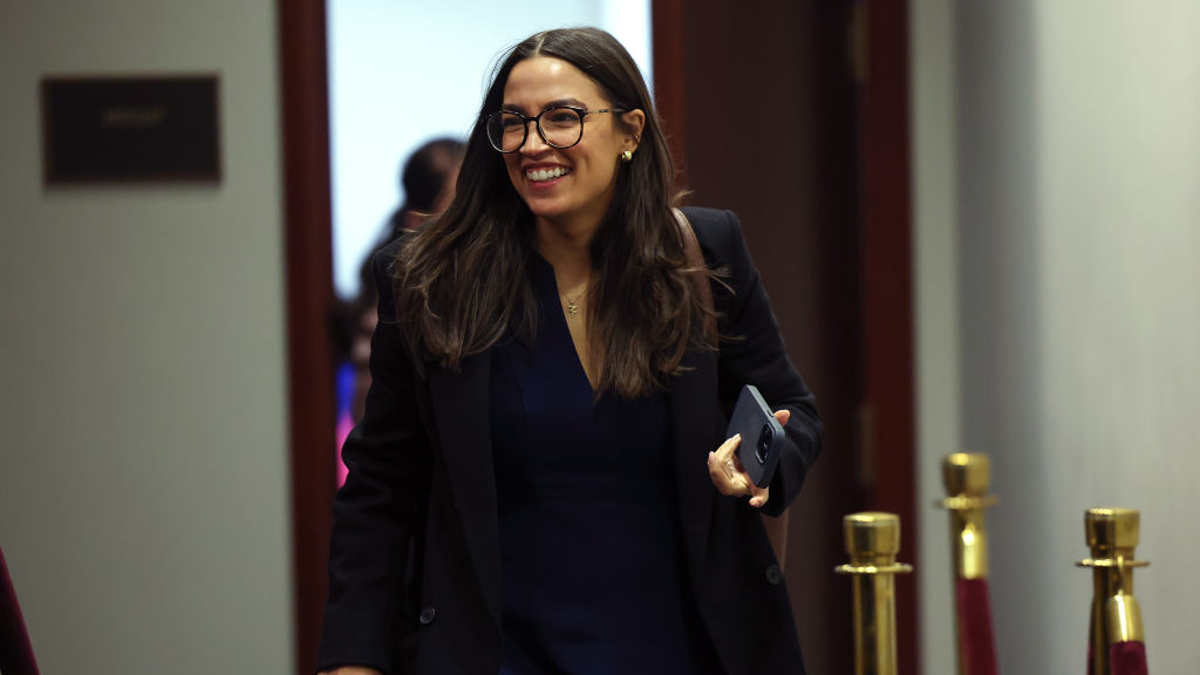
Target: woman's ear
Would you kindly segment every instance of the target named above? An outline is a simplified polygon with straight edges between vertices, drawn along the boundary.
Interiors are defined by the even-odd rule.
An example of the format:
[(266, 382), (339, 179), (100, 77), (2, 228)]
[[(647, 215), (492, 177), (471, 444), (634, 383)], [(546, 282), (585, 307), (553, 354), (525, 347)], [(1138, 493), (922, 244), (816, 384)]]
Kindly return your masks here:
[(635, 109), (622, 114), (622, 120), (628, 135), (622, 146), (624, 150), (635, 151), (637, 148), (645, 126), (646, 117), (644, 112), (639, 109)]

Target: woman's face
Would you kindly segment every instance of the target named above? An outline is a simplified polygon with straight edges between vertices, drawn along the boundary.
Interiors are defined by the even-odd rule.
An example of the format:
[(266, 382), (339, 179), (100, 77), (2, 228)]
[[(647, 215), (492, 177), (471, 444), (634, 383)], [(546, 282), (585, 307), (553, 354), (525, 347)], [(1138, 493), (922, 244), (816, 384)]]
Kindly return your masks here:
[[(557, 149), (546, 144), (532, 123), (528, 126), (526, 142), (518, 151), (504, 155), (508, 173), (514, 187), (539, 221), (590, 227), (599, 223), (613, 198), (620, 155), (624, 150), (635, 150), (644, 118), (641, 111), (631, 111), (623, 116), (629, 126), (620, 124), (613, 113), (588, 114), (584, 118), (582, 137), (578, 144), (566, 149)], [(504, 90), (503, 109), (518, 112), (530, 119), (550, 107), (562, 105), (590, 110), (612, 108), (614, 103), (606, 99), (599, 85), (570, 63), (553, 57), (537, 56), (519, 62), (512, 70)]]

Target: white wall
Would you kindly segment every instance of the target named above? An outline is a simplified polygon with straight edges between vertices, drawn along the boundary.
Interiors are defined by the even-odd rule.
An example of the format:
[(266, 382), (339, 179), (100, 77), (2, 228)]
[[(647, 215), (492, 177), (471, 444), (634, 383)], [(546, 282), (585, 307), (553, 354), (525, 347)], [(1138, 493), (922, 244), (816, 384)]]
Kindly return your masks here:
[[(1189, 582), (1200, 545), (1195, 536), (1196, 404), (1200, 399), (1200, 272), (1200, 50), (1191, 32), (1200, 22), (1200, 5), (1187, 0), (1134, 4), (1112, 1), (949, 3), (925, 1), (945, 12), (929, 21), (951, 20), (953, 77), (938, 93), (918, 91), (917, 109), (952, 111), (951, 129), (939, 128), (939, 116), (926, 113), (914, 138), (929, 157), (933, 141), (953, 134), (955, 151), (925, 177), (950, 169), (942, 199), (956, 202), (957, 263), (962, 446), (992, 454), (995, 492), (1004, 501), (988, 514), (992, 534), (993, 600), (1003, 673), (1082, 672), (1091, 576), (1072, 563), (1086, 555), (1082, 523), (1085, 508), (1113, 504), (1142, 510), (1141, 555), (1155, 564), (1136, 574), (1148, 638), (1151, 672), (1198, 672), (1200, 656), (1191, 635), (1200, 623), (1200, 589)], [(920, 239), (940, 227), (943, 213), (923, 213), (918, 203), (918, 242), (928, 254), (946, 242)], [(921, 334), (953, 336), (943, 321), (956, 310), (944, 305), (929, 319), (922, 308)], [(945, 46), (914, 41), (914, 63)], [(922, 443), (923, 474), (944, 448)], [(950, 610), (927, 586), (925, 613)], [(928, 673), (944, 672), (942, 654), (927, 655)], [(927, 539), (944, 537), (944, 523), (922, 530)], [(919, 353), (936, 359), (927, 342)], [(923, 377), (937, 366), (922, 364)], [(942, 412), (956, 414), (946, 400)]]
[[(269, 0), (124, 0), (100, 3), (42, 0), (4, 3), (0, 20), (0, 250), (0, 428), (5, 436), (0, 443), (0, 535), (43, 674), (138, 673), (293, 672), (287, 475), (282, 245), (275, 4)], [(216, 186), (44, 188), (41, 183), (38, 83), (42, 74), (147, 72), (219, 72), (224, 180)]]
[(955, 673), (953, 608), (948, 513), (930, 506), (944, 495), (940, 458), (962, 449), (960, 348), (957, 231), (956, 110), (954, 92), (954, 34), (952, 0), (916, 0), (909, 5), (911, 50), (914, 274), (916, 347), (915, 362), (917, 405), (917, 503), (919, 562), (916, 572), (920, 596), (918, 607), (920, 660), (925, 674)]
[(651, 71), (650, 15), (649, 0), (567, 0), (551, 4), (542, 1), (516, 0), (501, 3), (476, 0), (444, 0), (434, 3), (411, 0), (328, 0), (332, 184), (333, 188), (334, 270), (336, 289), (344, 297), (352, 297), (359, 291), (359, 269), (364, 257), (381, 236), (389, 216), (404, 199), (398, 182), (403, 162), (424, 143), (442, 135), (465, 139), (471, 129), (496, 58), (536, 31), (567, 26), (595, 25), (612, 33), (626, 46), (649, 81)]

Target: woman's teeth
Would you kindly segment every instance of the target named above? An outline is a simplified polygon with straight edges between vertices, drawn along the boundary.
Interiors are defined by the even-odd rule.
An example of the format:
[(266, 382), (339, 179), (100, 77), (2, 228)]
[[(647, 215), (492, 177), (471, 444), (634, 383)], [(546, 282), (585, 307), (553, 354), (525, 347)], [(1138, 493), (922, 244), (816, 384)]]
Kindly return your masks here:
[(545, 181), (563, 176), (570, 171), (562, 167), (556, 167), (551, 169), (536, 169), (531, 171), (527, 171), (527, 178), (532, 181), (538, 182)]

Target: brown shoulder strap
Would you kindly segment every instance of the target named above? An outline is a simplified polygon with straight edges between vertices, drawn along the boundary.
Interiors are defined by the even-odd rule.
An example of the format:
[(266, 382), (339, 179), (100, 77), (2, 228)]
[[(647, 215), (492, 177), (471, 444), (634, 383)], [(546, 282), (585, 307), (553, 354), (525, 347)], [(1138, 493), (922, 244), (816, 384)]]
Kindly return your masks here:
[(685, 251), (689, 266), (693, 271), (693, 280), (702, 303), (708, 310), (705, 329), (713, 346), (718, 345), (718, 338), (714, 303), (706, 266), (701, 248), (692, 227), (683, 212), (677, 208), (672, 209), (683, 238)]

